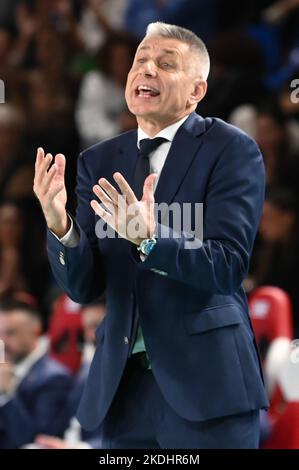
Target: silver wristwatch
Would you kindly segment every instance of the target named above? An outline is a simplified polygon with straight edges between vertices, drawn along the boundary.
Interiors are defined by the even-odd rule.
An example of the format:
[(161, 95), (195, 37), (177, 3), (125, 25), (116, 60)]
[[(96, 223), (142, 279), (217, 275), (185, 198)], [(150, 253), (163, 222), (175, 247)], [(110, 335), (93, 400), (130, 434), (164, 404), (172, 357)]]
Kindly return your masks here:
[(148, 256), (154, 247), (157, 242), (156, 238), (154, 236), (148, 239), (144, 239), (137, 248), (137, 250), (141, 252), (143, 255)]

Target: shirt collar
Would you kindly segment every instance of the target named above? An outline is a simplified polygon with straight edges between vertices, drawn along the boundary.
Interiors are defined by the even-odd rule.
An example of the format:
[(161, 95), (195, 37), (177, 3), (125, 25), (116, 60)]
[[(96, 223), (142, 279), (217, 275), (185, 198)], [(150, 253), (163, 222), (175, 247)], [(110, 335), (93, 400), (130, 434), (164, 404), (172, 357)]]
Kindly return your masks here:
[[(155, 138), (158, 137), (162, 137), (166, 139), (171, 142), (172, 142), (174, 138), (176, 133), (181, 125), (186, 121), (189, 116), (188, 114), (187, 116), (185, 116), (181, 119), (173, 124), (170, 125), (163, 129), (157, 134), (156, 133)], [(137, 136), (137, 145), (139, 149), (140, 147), (140, 141), (143, 139), (152, 138), (146, 134), (140, 127), (138, 127)]]

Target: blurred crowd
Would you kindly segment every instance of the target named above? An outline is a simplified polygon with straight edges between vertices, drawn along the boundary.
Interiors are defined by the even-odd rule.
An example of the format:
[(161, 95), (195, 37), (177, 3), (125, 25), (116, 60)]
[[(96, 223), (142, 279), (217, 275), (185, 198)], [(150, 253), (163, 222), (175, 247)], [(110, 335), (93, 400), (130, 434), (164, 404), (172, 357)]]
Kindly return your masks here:
[[(66, 180), (69, 212), (75, 210), (76, 161), (80, 150), (119, 133), (136, 127), (135, 117), (128, 111), (124, 98), (124, 87), (137, 45), (144, 34), (148, 23), (159, 20), (190, 28), (205, 41), (211, 56), (211, 69), (208, 94), (197, 110), (200, 115), (219, 117), (241, 128), (257, 140), (264, 157), (267, 187), (265, 204), (248, 276), (243, 283), (248, 294), (261, 285), (278, 286), (289, 294), (292, 302), (295, 337), (299, 338), (299, 239), (298, 235), (299, 211), (299, 192), (297, 182), (299, 175), (299, 0), (249, 0), (242, 2), (235, 0), (0, 0), (0, 78), (5, 84), (5, 103), (0, 105), (0, 337), (4, 338), (9, 350), (7, 370), (1, 369), (0, 382), (0, 447), (20, 447), (35, 441), (35, 445), (56, 448), (75, 442), (79, 445), (99, 446), (99, 433), (82, 437), (72, 418), (86, 372), (85, 349), (94, 345), (95, 339), (88, 330), (90, 323), (94, 329), (103, 319), (104, 301), (82, 308), (64, 297), (55, 283), (48, 265), (45, 238), (46, 232), (42, 214), (32, 189), (36, 149), (40, 146), (50, 153), (63, 153), (67, 160)], [(68, 321), (74, 321), (73, 338), (60, 334), (55, 338), (57, 322), (59, 308), (68, 312)], [(59, 353), (73, 340), (75, 364), (60, 359)], [(38, 374), (36, 390), (29, 390), (34, 378)], [(16, 399), (9, 399), (11, 392)]]

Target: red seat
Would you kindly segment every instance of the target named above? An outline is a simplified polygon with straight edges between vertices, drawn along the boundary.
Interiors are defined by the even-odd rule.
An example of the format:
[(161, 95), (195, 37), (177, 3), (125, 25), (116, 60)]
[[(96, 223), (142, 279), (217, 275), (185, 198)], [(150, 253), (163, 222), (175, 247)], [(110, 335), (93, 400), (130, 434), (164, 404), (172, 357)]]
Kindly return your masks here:
[(284, 409), (279, 417), (273, 426), (273, 430), (270, 439), (263, 446), (263, 448), (268, 449), (299, 449), (299, 402), (287, 402)]
[(271, 286), (265, 286), (256, 289), (249, 297), (249, 307), (252, 323), (262, 360), (267, 391), (270, 399), (270, 407), (268, 418), (272, 426), (271, 436), (262, 446), (263, 448), (280, 449), (290, 449), (299, 447), (299, 403), (298, 399), (299, 395), (296, 391), (297, 383), (292, 380), (293, 369), (295, 365), (290, 362), (290, 358), (293, 335), (292, 306), (288, 294), (279, 288)]
[(292, 308), (290, 299), (287, 293), (278, 287), (268, 286), (264, 286), (256, 289), (249, 297), (249, 309), (253, 327), (262, 359), (263, 362), (264, 360), (270, 345), (276, 338), (288, 338), (290, 341), (293, 337)]
[(48, 331), (50, 342), (50, 355), (55, 359), (62, 363), (69, 368), (71, 372), (76, 373), (80, 367), (81, 363), (83, 340), (83, 332), (81, 314), (82, 310), (82, 306), (72, 301), (70, 298), (63, 294), (58, 299), (55, 304), (51, 318)]

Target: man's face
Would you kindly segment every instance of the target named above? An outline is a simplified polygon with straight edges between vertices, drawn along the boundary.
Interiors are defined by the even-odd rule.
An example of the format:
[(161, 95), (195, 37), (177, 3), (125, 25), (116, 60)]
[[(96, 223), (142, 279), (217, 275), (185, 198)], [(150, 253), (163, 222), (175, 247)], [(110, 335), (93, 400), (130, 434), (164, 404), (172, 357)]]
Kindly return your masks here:
[(13, 363), (17, 363), (31, 353), (35, 346), (38, 333), (36, 324), (25, 312), (15, 310), (15, 312), (11, 312), (7, 314), (4, 312), (0, 314), (0, 339), (4, 342), (5, 350), (5, 360)]
[(129, 109), (139, 119), (150, 120), (163, 123), (170, 123), (180, 119), (195, 109), (198, 102), (204, 96), (206, 89), (206, 84), (196, 72), (195, 61), (195, 55), (191, 53), (189, 45), (178, 40), (155, 36), (143, 40), (137, 50), (133, 64), (128, 76), (126, 88), (126, 98)]

